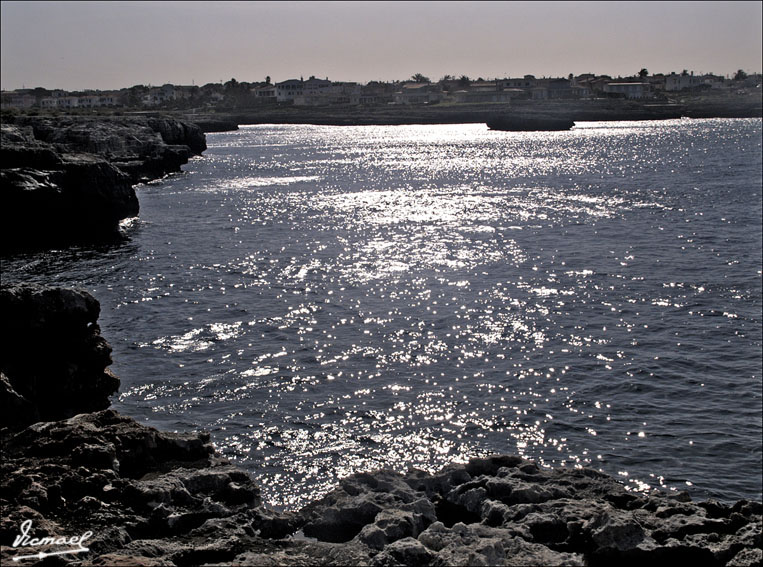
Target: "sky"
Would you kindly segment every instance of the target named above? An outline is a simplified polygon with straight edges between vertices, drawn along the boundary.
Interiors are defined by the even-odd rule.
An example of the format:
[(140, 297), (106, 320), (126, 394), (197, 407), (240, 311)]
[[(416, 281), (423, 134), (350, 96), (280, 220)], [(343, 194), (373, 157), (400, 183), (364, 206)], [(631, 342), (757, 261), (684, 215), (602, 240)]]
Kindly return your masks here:
[(418, 72), (436, 81), (445, 75), (491, 78), (520, 77), (528, 73), (538, 77), (588, 73), (629, 76), (646, 67), (651, 74), (689, 71), (730, 75), (740, 68), (749, 73), (762, 71), (762, 1), (722, 2), (212, 2), (109, 1), (63, 2), (1, 1), (0, 6), (0, 86), (3, 90), (38, 87), (72, 90), (115, 89), (137, 85), (204, 84), (231, 80), (258, 82), (269, 76), (274, 82), (313, 75), (337, 81), (406, 80)]

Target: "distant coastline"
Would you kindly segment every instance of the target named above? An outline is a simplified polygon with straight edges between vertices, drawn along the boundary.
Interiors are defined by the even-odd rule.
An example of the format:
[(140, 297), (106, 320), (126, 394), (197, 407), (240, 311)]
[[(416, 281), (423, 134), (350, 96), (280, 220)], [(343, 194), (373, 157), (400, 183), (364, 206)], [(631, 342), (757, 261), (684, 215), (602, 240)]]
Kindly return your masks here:
[(756, 96), (717, 99), (704, 97), (686, 98), (677, 103), (661, 103), (654, 101), (636, 101), (612, 99), (577, 101), (514, 101), (510, 104), (492, 103), (448, 105), (442, 104), (410, 106), (366, 107), (335, 106), (327, 107), (301, 107), (289, 106), (256, 108), (234, 111), (207, 113), (177, 113), (176, 117), (198, 124), (204, 132), (235, 130), (238, 125), (273, 124), (301, 124), (347, 126), (376, 125), (486, 123), (495, 116), (507, 116), (531, 118), (542, 116), (557, 119), (577, 121), (603, 121), (648, 120), (685, 117), (690, 118), (763, 118), (763, 98)]
[(446, 77), (435, 83), (422, 76), (415, 76), (409, 81), (358, 83), (335, 82), (316, 78), (258, 83), (231, 81), (195, 86), (165, 84), (159, 87), (141, 85), (110, 92), (91, 91), (73, 92), (38, 88), (2, 92), (3, 123), (20, 116), (156, 117), (167, 116), (198, 124), (206, 132), (233, 130), (241, 124), (379, 125), (485, 123), (497, 117), (516, 119), (547, 119), (573, 121), (647, 120), (671, 118), (738, 118), (763, 117), (763, 83), (761, 75), (738, 74), (733, 78), (693, 74), (647, 75), (645, 68), (638, 76), (619, 78), (587, 74), (565, 78), (536, 78), (530, 74), (522, 78), (490, 80)]

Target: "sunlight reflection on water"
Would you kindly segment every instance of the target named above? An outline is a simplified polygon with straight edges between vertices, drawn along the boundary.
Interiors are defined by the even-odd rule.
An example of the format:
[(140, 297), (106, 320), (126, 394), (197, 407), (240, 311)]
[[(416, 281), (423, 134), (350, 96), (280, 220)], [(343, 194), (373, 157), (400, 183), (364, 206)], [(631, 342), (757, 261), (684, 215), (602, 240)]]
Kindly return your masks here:
[(761, 484), (742, 471), (760, 470), (760, 121), (704, 121), (579, 124), (568, 133), (493, 133), (481, 125), (378, 127), (258, 126), (209, 136), (206, 157), (189, 163), (186, 174), (140, 189), (141, 218), (130, 230), (135, 249), (114, 268), (93, 260), (89, 281), (103, 306), (102, 327), (114, 346), (115, 371), (123, 378), (118, 407), (162, 427), (209, 429), (218, 448), (253, 472), (270, 504), (294, 509), (329, 490), (343, 476), (380, 467), (434, 471), (446, 464), (493, 451), (523, 454), (544, 465), (593, 466), (618, 475), (635, 491), (651, 486), (687, 487), (723, 498), (754, 497)]
[[(420, 126), (390, 128), (256, 127), (217, 137), (228, 142), (210, 144), (210, 160), (226, 166), (209, 181), (183, 190), (217, 192), (235, 232), (224, 253), (189, 263), (189, 274), (207, 273), (195, 291), (207, 299), (232, 294), (239, 309), (263, 316), (210, 321), (142, 344), (173, 353), (201, 353), (215, 380), (156, 385), (151, 391), (154, 412), (207, 414), (219, 448), (257, 469), (271, 503), (293, 509), (331, 488), (338, 477), (383, 466), (403, 470), (412, 465), (430, 471), (488, 450), (516, 452), (549, 464), (580, 466), (616, 460), (624, 441), (614, 422), (629, 423), (626, 444), (651, 440), (642, 430), (651, 424), (623, 412), (623, 401), (600, 389), (611, 380), (635, 379), (654, 365), (633, 349), (653, 322), (642, 313), (650, 307), (680, 311), (695, 294), (653, 292), (643, 259), (648, 253), (622, 227), (663, 237), (660, 218), (684, 207), (650, 176), (681, 165), (687, 147), (674, 144), (682, 125), (590, 123), (567, 133), (500, 134), (473, 126)], [(636, 490), (659, 481), (630, 473), (622, 466), (617, 471)], [(121, 397), (125, 402), (138, 393), (127, 390)]]

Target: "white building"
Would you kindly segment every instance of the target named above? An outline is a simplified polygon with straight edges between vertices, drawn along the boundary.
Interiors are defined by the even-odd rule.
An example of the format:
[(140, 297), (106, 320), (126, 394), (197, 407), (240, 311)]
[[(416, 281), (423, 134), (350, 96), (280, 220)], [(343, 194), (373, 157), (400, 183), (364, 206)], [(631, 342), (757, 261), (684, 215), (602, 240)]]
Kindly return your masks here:
[(100, 106), (116, 106), (120, 104), (120, 96), (115, 93), (105, 93), (100, 95), (100, 99), (99, 102)]
[(313, 93), (317, 93), (325, 90), (330, 88), (333, 83), (327, 79), (318, 79), (313, 76), (311, 76), (308, 80), (303, 82), (303, 94)]
[(701, 78), (703, 84), (708, 86), (713, 89), (720, 89), (728, 87), (725, 82), (724, 77), (711, 74), (704, 74)]
[(304, 81), (300, 79), (300, 80), (293, 79), (291, 80), (287, 80), (276, 84), (276, 100), (279, 102), (294, 102), (295, 97), (304, 95)]
[(277, 90), (275, 85), (264, 85), (251, 89), (256, 101), (261, 103), (268, 102), (275, 102), (277, 99)]
[(593, 91), (590, 85), (586, 84), (576, 84), (571, 86), (571, 90), (574, 98), (580, 98), (582, 99), (587, 98), (591, 98), (593, 95)]
[(665, 76), (665, 91), (680, 91), (680, 90), (693, 88), (703, 84), (703, 79), (700, 77), (696, 77), (692, 74), (682, 75), (684, 74), (679, 75), (675, 73)]
[(78, 106), (80, 107), (89, 108), (101, 106), (100, 101), (100, 96), (96, 95), (87, 95), (78, 97)]
[(118, 94), (111, 92), (104, 92), (106, 93), (83, 95), (78, 96), (70, 95), (63, 95), (41, 98), (40, 103), (41, 108), (51, 108), (49, 109), (60, 108), (64, 109), (73, 108), (91, 108), (109, 106), (116, 106), (120, 104), (120, 98)]
[(495, 82), (488, 82), (478, 83), (476, 82), (471, 84), (469, 89), (460, 90), (453, 93), (452, 98), (459, 103), (508, 103), (513, 98), (523, 95), (524, 91), (518, 88), (503, 89), (499, 83)]
[(161, 87), (152, 87), (149, 91), (143, 98), (143, 104), (151, 106), (156, 105), (177, 99), (174, 85), (170, 84), (166, 84)]
[(500, 80), (500, 86), (503, 88), (512, 88), (529, 89), (533, 88), (536, 84), (536, 78), (532, 75), (526, 75), (522, 78), (508, 78)]
[(79, 107), (79, 97), (75, 96), (66, 96), (57, 98), (58, 102), (57, 107), (62, 108), (74, 108)]

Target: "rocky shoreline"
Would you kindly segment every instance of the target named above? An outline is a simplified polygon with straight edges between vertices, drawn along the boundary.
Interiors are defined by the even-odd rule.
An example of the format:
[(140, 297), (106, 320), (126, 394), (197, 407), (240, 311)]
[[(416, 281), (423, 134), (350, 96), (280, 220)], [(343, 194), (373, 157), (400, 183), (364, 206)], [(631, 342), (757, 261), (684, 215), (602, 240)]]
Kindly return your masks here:
[(31, 249), (44, 249), (76, 243), (93, 243), (120, 239), (119, 221), (139, 214), (139, 204), (133, 185), (159, 178), (176, 171), (192, 157), (206, 150), (205, 135), (195, 124), (165, 117), (78, 117), (10, 116), (4, 118), (0, 131), (1, 183), (0, 218), (2, 253)]
[[(216, 454), (207, 433), (162, 433), (108, 408), (108, 398), (119, 382), (109, 371), (110, 349), (97, 328), (98, 302), (85, 291), (24, 285), (0, 289), (4, 347), (0, 367), (0, 393), (2, 452), (0, 558), (5, 565), (24, 555), (38, 555), (14, 564), (143, 566), (230, 565), (371, 565), (375, 566), (518, 565), (760, 565), (763, 558), (761, 528), (763, 508), (760, 502), (692, 502), (687, 493), (632, 493), (611, 477), (590, 469), (542, 469), (518, 456), (498, 455), (449, 466), (435, 474), (412, 470), (405, 474), (381, 470), (345, 478), (332, 493), (296, 512), (279, 512), (262, 504), (259, 489), (248, 474)], [(39, 558), (39, 552), (63, 551), (70, 552)], [(89, 551), (71, 554), (73, 542)]]

